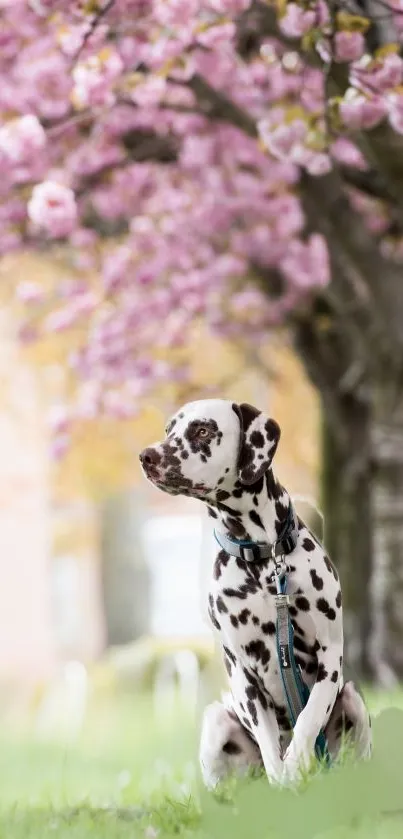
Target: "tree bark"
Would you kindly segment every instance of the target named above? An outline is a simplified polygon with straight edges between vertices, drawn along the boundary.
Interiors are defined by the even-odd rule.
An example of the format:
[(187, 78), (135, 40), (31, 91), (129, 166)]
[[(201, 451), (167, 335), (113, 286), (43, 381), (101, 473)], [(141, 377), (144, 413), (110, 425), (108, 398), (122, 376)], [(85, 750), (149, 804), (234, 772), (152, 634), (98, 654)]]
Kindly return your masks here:
[(371, 590), (372, 564), (372, 545), (373, 533), (371, 487), (372, 468), (370, 435), (371, 425), (371, 409), (367, 402), (350, 396), (343, 408), (345, 431), (343, 448), (333, 432), (332, 424), (324, 416), (323, 429), (322, 477), (322, 505), (325, 521), (325, 546), (340, 575), (343, 597), (344, 627), (344, 656), (347, 664), (360, 680), (371, 681), (374, 675), (371, 660), (370, 642), (372, 629)]
[(379, 387), (376, 416), (372, 431), (372, 446), (374, 455), (373, 498), (374, 562), (371, 590), (372, 622), (371, 649), (376, 681), (387, 688), (403, 679), (403, 400), (398, 404), (393, 412), (384, 396), (384, 387)]
[(101, 557), (104, 608), (107, 631), (107, 646), (127, 644), (147, 633), (149, 629), (150, 609), (150, 579), (142, 544), (141, 520), (137, 496), (134, 492), (124, 491), (107, 499), (100, 508)]

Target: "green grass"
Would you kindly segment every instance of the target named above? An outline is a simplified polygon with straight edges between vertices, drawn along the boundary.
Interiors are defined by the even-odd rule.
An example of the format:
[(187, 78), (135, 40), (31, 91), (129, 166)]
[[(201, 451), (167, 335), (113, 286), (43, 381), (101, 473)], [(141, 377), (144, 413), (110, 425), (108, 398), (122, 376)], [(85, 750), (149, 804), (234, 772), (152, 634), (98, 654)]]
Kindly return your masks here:
[[(121, 701), (91, 709), (85, 729), (76, 744), (64, 745), (62, 741), (40, 742), (31, 731), (0, 730), (0, 839), (25, 839), (49, 837), (56, 839), (121, 838), (190, 836), (196, 839), (323, 839), (403, 839), (403, 692), (388, 697), (372, 694), (369, 701), (378, 715), (374, 722), (375, 755), (370, 763), (358, 766), (348, 765), (321, 772), (307, 783), (299, 793), (272, 789), (263, 778), (229, 785), (217, 795), (209, 795), (200, 787), (197, 769), (197, 729), (183, 709), (178, 713), (156, 721), (147, 700)], [(395, 708), (380, 710), (389, 704)]]

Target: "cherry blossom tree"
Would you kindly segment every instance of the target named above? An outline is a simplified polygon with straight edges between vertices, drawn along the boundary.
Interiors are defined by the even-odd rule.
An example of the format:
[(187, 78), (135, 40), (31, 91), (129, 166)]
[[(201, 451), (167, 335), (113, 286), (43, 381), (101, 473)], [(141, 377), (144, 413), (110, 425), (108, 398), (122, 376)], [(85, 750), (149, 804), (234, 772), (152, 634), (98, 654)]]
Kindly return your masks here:
[(190, 340), (195, 320), (203, 320), (211, 332), (249, 346), (259, 344), (273, 328), (286, 327), (322, 399), (324, 411), (324, 500), (330, 549), (343, 575), (348, 653), (363, 674), (388, 682), (403, 674), (401, 635), (403, 628), (403, 405), (402, 401), (403, 295), (403, 121), (402, 0), (272, 0), (80, 0), (67, 4), (57, 0), (0, 0), (0, 253), (32, 248), (60, 250), (66, 259), (66, 277), (47, 290), (28, 279), (15, 290), (27, 311), (20, 338), (28, 342), (43, 334), (72, 330), (81, 337), (66, 361), (79, 381), (75, 402), (53, 416), (60, 451), (67, 443), (70, 424), (102, 413), (125, 418), (164, 381), (186, 378), (186, 368), (175, 363), (176, 353)]

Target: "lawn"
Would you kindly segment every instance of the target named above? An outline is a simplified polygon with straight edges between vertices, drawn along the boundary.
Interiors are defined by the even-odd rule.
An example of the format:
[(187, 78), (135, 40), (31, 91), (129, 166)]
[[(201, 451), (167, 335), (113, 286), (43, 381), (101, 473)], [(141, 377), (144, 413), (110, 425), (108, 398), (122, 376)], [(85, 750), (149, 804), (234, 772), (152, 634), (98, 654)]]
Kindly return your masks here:
[(0, 730), (0, 839), (43, 839), (48, 836), (56, 839), (119, 838), (189, 836), (199, 839), (304, 839), (323, 836), (332, 839), (403, 839), (403, 774), (400, 761), (403, 751), (403, 693), (392, 696), (373, 695), (368, 698), (376, 716), (374, 722), (375, 751), (371, 763), (357, 767), (348, 765), (320, 773), (308, 782), (300, 793), (273, 790), (261, 779), (228, 788), (217, 796), (208, 795), (200, 787), (197, 769), (197, 726), (183, 709), (156, 719), (149, 699), (121, 699), (91, 707), (84, 730), (75, 743), (66, 744), (54, 737), (52, 741), (39, 740), (31, 730)]

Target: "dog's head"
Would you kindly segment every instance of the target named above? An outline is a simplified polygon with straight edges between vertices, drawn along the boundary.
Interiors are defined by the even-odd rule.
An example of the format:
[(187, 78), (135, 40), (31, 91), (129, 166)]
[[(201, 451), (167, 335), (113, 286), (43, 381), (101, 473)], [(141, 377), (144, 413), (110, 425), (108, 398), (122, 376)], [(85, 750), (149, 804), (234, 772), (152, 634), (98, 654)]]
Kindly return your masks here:
[(220, 490), (222, 495), (237, 482), (250, 486), (257, 482), (270, 467), (280, 436), (280, 430), (277, 423), (252, 406), (243, 403), (239, 405), (228, 400), (199, 400), (185, 405), (167, 424), (165, 440), (145, 449), (140, 455), (141, 464), (146, 477), (159, 488), (171, 494), (220, 499)]

